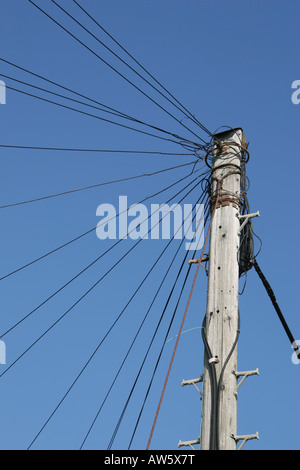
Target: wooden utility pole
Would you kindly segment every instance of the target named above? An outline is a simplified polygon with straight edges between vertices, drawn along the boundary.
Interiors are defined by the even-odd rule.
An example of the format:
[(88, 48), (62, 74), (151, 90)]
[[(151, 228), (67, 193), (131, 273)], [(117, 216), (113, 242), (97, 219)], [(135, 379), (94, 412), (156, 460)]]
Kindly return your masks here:
[(235, 450), (237, 446), (237, 379), (237, 341), (239, 329), (239, 310), (238, 306), (239, 266), (238, 260), (239, 248), (239, 236), (240, 222), (239, 218), (241, 198), (240, 181), (240, 173), (242, 150), (246, 145), (243, 129), (238, 128), (220, 133), (215, 136), (213, 151), (211, 204), (214, 211), (210, 237), (207, 309), (203, 330), (203, 336), (206, 346), (205, 352), (201, 434), (200, 443), (202, 450)]

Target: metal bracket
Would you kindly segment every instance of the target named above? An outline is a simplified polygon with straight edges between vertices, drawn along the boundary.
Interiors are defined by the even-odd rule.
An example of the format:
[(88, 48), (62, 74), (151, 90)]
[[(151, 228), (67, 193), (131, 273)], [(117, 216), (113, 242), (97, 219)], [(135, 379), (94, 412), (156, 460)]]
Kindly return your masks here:
[(192, 446), (200, 444), (200, 438), (199, 436), (197, 440), (186, 441), (182, 441), (180, 440), (178, 444), (178, 448), (183, 447), (190, 447), (194, 450), (196, 449)]
[(257, 368), (256, 370), (246, 371), (239, 372), (233, 371), (232, 370), (233, 374), (237, 377), (237, 380), (239, 377), (243, 377), (241, 381), (239, 382), (237, 386), (237, 390), (239, 389), (246, 379), (247, 377), (255, 375), (259, 375), (259, 369)]
[(239, 436), (234, 434), (231, 434), (231, 436), (236, 442), (241, 441), (242, 441), (241, 445), (240, 446), (237, 450), (241, 450), (243, 448), (247, 441), (255, 439), (259, 440), (259, 438), (258, 431), (256, 434), (242, 435)]
[(201, 259), (191, 259), (189, 260), (189, 264), (196, 264), (204, 262), (206, 262), (210, 259), (208, 258), (210, 257), (206, 256)]
[(198, 387), (197, 388), (196, 383), (204, 382), (203, 381), (203, 375), (201, 375), (200, 378), (193, 379), (187, 380), (182, 380), (181, 387), (188, 385), (193, 385), (200, 394), (202, 397), (202, 394)]
[(237, 215), (237, 218), (238, 216), (239, 220), (244, 219), (244, 220), (238, 232), (239, 235), (246, 224), (247, 224), (250, 218), (259, 217), (260, 217), (260, 214), (258, 210), (258, 212), (250, 214), (241, 215)]

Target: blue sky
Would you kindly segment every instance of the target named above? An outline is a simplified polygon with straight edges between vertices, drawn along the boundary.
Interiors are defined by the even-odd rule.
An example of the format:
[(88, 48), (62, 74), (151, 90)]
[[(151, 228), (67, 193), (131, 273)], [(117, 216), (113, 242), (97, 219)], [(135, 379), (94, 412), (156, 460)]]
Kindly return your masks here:
[[(298, 307), (298, 238), (299, 106), (292, 104), (292, 82), (299, 79), (299, 1), (273, 1), (187, 1), (87, 0), (84, 5), (92, 15), (190, 110), (212, 132), (224, 125), (243, 128), (252, 155), (246, 170), (251, 183), (248, 194), (251, 210), (262, 215), (254, 221), (255, 231), (264, 242), (258, 261), (273, 288), (286, 319), (296, 339), (300, 339)], [(161, 240), (144, 242), (76, 308), (1, 378), (1, 449), (22, 449), (27, 447), (65, 393), (111, 323), (120, 312), (165, 245)], [(241, 329), (239, 344), (239, 369), (244, 370), (260, 368), (260, 376), (249, 378), (239, 391), (238, 434), (260, 433), (260, 440), (248, 443), (248, 449), (298, 449), (299, 383), (300, 366), (292, 363), (292, 350), (267, 296), (255, 272), (249, 271), (245, 291), (240, 299)], [(149, 123), (190, 138), (189, 132), (148, 100), (31, 5), (27, 0), (2, 0), (0, 40), (3, 58)], [(97, 222), (96, 209), (100, 203), (116, 203), (119, 195), (126, 195), (133, 204), (171, 184), (186, 174), (186, 168), (152, 177), (1, 210), (1, 277), (95, 226)], [(0, 149), (1, 205), (179, 165), (187, 161), (187, 156), (75, 153)], [(181, 153), (181, 147), (140, 134), (7, 90), (7, 103), (1, 107), (1, 144), (6, 145), (138, 150)], [(68, 397), (34, 444), (35, 449), (78, 449), (111, 382), (178, 244), (172, 245), (162, 261)], [(195, 378), (203, 371), (203, 347), (199, 328), (205, 312), (206, 276), (201, 272), (185, 326), (192, 331), (182, 335), (152, 443), (155, 449), (177, 449), (177, 441), (195, 439), (200, 433), (201, 402), (195, 390), (180, 387), (182, 379)], [(5, 331), (65, 283), (109, 246), (99, 241), (94, 233), (1, 282), (1, 332)], [(8, 366), (95, 282), (133, 244), (129, 239), (5, 337)], [(167, 282), (86, 444), (87, 449), (106, 449), (183, 257), (181, 253)], [(126, 449), (175, 304), (173, 299), (115, 440), (114, 448)], [(173, 339), (167, 344), (132, 449), (145, 449), (174, 343)], [(151, 94), (150, 89), (69, 19), (49, 0), (36, 2), (107, 60)], [(70, 0), (59, 2), (111, 47), (116, 47)], [(2, 74), (58, 91), (54, 88), (0, 61)], [(177, 334), (187, 295), (186, 291), (169, 337)], [(162, 203), (173, 195), (170, 191), (153, 202)], [(186, 201), (193, 204), (199, 196), (194, 191)], [(154, 94), (158, 102), (175, 112), (161, 97)], [(29, 90), (4, 78), (7, 85)], [(209, 136), (198, 130), (204, 140)]]

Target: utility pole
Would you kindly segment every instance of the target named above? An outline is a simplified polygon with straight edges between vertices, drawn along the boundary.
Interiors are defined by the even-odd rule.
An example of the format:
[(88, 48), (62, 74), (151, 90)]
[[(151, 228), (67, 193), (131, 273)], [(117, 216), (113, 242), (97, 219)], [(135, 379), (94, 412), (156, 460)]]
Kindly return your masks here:
[(239, 309), (238, 305), (239, 289), (239, 264), (238, 260), (240, 240), (239, 240), (241, 196), (241, 180), (240, 175), (241, 159), (246, 143), (243, 130), (239, 128), (216, 134), (213, 149), (211, 205), (214, 209), (210, 235), (208, 288), (206, 317), (203, 326), (203, 337), (206, 344), (204, 363), (204, 372), (202, 406), (202, 417), (200, 443), (201, 450), (236, 450), (239, 437), (237, 433), (237, 360), (237, 341), (239, 330)]
[[(250, 215), (246, 192), (246, 172), (245, 168), (249, 155), (243, 130), (237, 127), (215, 135), (213, 144), (209, 154), (212, 154), (211, 177), (211, 219), (207, 237), (210, 233), (209, 257), (203, 257), (203, 251), (199, 260), (190, 260), (190, 263), (198, 263), (198, 269), (204, 259), (209, 262), (207, 305), (206, 313), (202, 326), (202, 335), (205, 349), (204, 358), (204, 372), (199, 378), (182, 381), (182, 386), (192, 385), (201, 393), (196, 384), (203, 382), (201, 436), (193, 441), (179, 441), (178, 447), (191, 446), (200, 443), (200, 450), (241, 450), (249, 440), (259, 439), (258, 434), (237, 435), (237, 392), (247, 378), (259, 374), (259, 369), (237, 372), (237, 347), (240, 330), (239, 299), (239, 282), (240, 274), (251, 269), (254, 255), (251, 251), (251, 243), (248, 238), (251, 228), (247, 227), (249, 219), (260, 216), (259, 211)], [(206, 161), (209, 166), (208, 155)], [(240, 247), (240, 237), (242, 242)]]

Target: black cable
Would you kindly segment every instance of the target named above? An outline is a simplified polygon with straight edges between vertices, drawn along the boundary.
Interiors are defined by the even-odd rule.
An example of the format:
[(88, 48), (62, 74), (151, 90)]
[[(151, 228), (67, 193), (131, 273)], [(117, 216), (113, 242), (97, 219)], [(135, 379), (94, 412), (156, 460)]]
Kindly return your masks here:
[(224, 363), (220, 374), (218, 383), (217, 388), (217, 399), (215, 413), (216, 413), (215, 418), (215, 438), (216, 450), (220, 450), (219, 447), (219, 421), (220, 403), (222, 387), (222, 381), (225, 370), (232, 355), (237, 345), (240, 333), (240, 313), (238, 309), (238, 326), (235, 340), (232, 346)]
[(281, 310), (279, 306), (275, 295), (269, 283), (264, 275), (261, 270), (258, 264), (256, 259), (254, 259), (254, 267), (261, 280), (270, 299), (276, 312), (281, 323), (295, 352), (296, 352), (298, 358), (300, 361), (300, 350), (287, 323)]
[[(169, 142), (175, 143), (181, 146), (180, 142), (176, 141), (173, 139), (167, 138), (138, 129), (108, 119), (77, 109), (52, 100), (47, 99), (15, 88), (10, 86), (6, 85), (6, 89), (9, 89), (17, 92), (37, 99), (48, 103), (53, 104), (62, 108), (77, 112), (77, 113), (97, 119), (126, 129), (132, 130), (136, 132), (156, 138), (162, 140)], [(175, 133), (173, 137), (179, 138)]]
[[(182, 137), (178, 136), (171, 132), (165, 130), (157, 126), (147, 123), (136, 118), (131, 117), (123, 113), (116, 111), (111, 111), (102, 108), (98, 106), (92, 105), (76, 99), (68, 97), (59, 93), (54, 92), (38, 86), (29, 83), (12, 77), (1, 73), (0, 76), (5, 78), (27, 86), (38, 90), (75, 103), (86, 106), (90, 108), (94, 109), (125, 119), (132, 121), (138, 124), (143, 125), (155, 130), (179, 139), (182, 140)], [(120, 124), (112, 121), (106, 120), (106, 122), (110, 122), (116, 124)], [(138, 130), (133, 128), (129, 128), (132, 130)]]
[(217, 390), (218, 386), (215, 366), (215, 362), (208, 362), (212, 357), (212, 353), (209, 345), (207, 340), (206, 331), (206, 315), (203, 320), (202, 329), (202, 336), (204, 344), (207, 363), (209, 374), (211, 389), (211, 404), (210, 425), (210, 429), (209, 450), (216, 450), (217, 446), (216, 439), (216, 420), (217, 398)]
[[(128, 450), (130, 449), (141, 418), (146, 403), (157, 371), (167, 339), (169, 335), (170, 331), (172, 325), (183, 293), (185, 286), (187, 281), (190, 270), (189, 268), (183, 283), (179, 297), (175, 308), (167, 331), (158, 357), (145, 395), (135, 426), (129, 443)], [(169, 295), (165, 308), (166, 308), (169, 301), (171, 297)], [(195, 257), (197, 249), (192, 256)], [(206, 225), (207, 218), (204, 224)], [(186, 257), (184, 262), (186, 262)], [(172, 292), (171, 295), (172, 297)]]
[(95, 149), (73, 148), (47, 147), (27, 146), (11, 145), (0, 144), (0, 148), (13, 149), (34, 150), (57, 151), (74, 152), (107, 153), (117, 153), (124, 154), (122, 153), (131, 154), (144, 154), (155, 155), (176, 156), (197, 156), (198, 159), (200, 157), (194, 153), (180, 153), (152, 151), (127, 150), (102, 149)]
[[(254, 251), (253, 226), (252, 221), (250, 218), (241, 231), (240, 238), (240, 242), (238, 252), (239, 274), (240, 278), (245, 272), (245, 274), (253, 267)], [(247, 195), (247, 185), (246, 166), (246, 162), (242, 160), (241, 165), (241, 209), (240, 211), (241, 215), (246, 215), (250, 213), (250, 207)], [(241, 225), (243, 221), (241, 218)]]
[[(116, 69), (112, 66), (98, 54), (93, 50), (74, 35), (46, 12), (37, 5), (31, 0), (27, 0), (45, 15), (61, 28), (74, 39), (83, 46), (115, 72), (124, 79), (135, 88), (138, 90), (151, 101), (154, 103), (177, 121), (180, 123), (180, 121), (160, 105), (148, 95), (144, 92), (132, 82), (128, 79)], [(200, 140), (201, 140), (206, 144), (204, 140), (197, 136)], [(196, 147), (199, 147), (199, 145), (195, 143)]]
[[(60, 84), (43, 76), (18, 65), (3, 58), (0, 58), (0, 62), (1, 61), (7, 64), (38, 78), (69, 92), (96, 104), (109, 110), (113, 112), (112, 114), (116, 114), (127, 119), (138, 122), (143, 122), (133, 117), (114, 108), (104, 104), (104, 103), (97, 100), (91, 98), (86, 95), (71, 89), (70, 88)], [(202, 145), (199, 145), (199, 149), (203, 147)], [(104, 112), (106, 110), (100, 109)], [(209, 134), (211, 132), (207, 131)]]
[(178, 104), (182, 108), (180, 108), (162, 92), (142, 76), (138, 74), (142, 79), (154, 89), (162, 96), (180, 111), (189, 119), (190, 119), (200, 127), (212, 137), (213, 136), (195, 117), (191, 112), (170, 93), (153, 75), (124, 48), (99, 22), (81, 6), (77, 0), (73, 0), (76, 5), (112, 40), (145, 72)]
[[(81, 445), (80, 449), (81, 451), (83, 447), (98, 418), (107, 399), (121, 371), (137, 338), (150, 312), (161, 289), (180, 250), (185, 239), (183, 238), (177, 249), (157, 290), (140, 325), (120, 366), (109, 389), (98, 410)], [(192, 212), (202, 197), (202, 194), (198, 199), (197, 203), (193, 206)], [(165, 250), (167, 249), (171, 242), (175, 237), (175, 233), (174, 235), (166, 247)], [(193, 221), (195, 217), (194, 215)]]
[[(98, 351), (100, 347), (108, 335), (121, 317), (133, 299), (140, 289), (155, 267), (169, 246), (175, 235), (174, 235), (162, 252), (152, 267), (148, 272), (134, 293), (108, 331), (90, 357), (66, 393), (57, 406), (33, 440), (30, 445), (28, 449), (29, 450), (38, 437), (61, 405), (70, 392), (77, 382), (91, 361)], [(184, 195), (180, 202), (187, 197), (187, 195), (195, 189), (199, 184), (198, 181), (195, 186)], [(142, 240), (141, 238), (134, 246), (134, 247), (138, 245)]]
[[(139, 415), (136, 422), (134, 430), (132, 434), (128, 449), (130, 449), (131, 445), (139, 423), (147, 400), (149, 395), (156, 372), (161, 359), (164, 348), (179, 305), (190, 271), (191, 265), (189, 265), (188, 270), (179, 295), (176, 306), (173, 313), (171, 320), (162, 345), (160, 352), (149, 383)], [(110, 449), (116, 436), (133, 392), (137, 381), (145, 362), (150, 350), (152, 344), (156, 335), (160, 324), (164, 316), (169, 303), (174, 292), (175, 287), (178, 280), (183, 267), (186, 262), (188, 250), (184, 259), (179, 272), (176, 278), (175, 282), (167, 300), (165, 307), (161, 316), (159, 322), (155, 331), (148, 349), (144, 357), (144, 360), (138, 373), (134, 386), (133, 386), (118, 422), (116, 426), (115, 430), (110, 442), (108, 449)], [(196, 249), (193, 256), (195, 257)]]
[[(158, 324), (154, 333), (151, 340), (150, 344), (144, 357), (143, 361), (130, 392), (127, 399), (110, 441), (108, 445), (107, 450), (111, 450), (114, 441), (122, 421), (132, 395), (136, 385), (144, 364), (156, 335), (157, 332), (165, 313), (175, 289), (175, 287), (186, 262), (188, 251), (187, 252), (178, 273), (174, 284), (169, 295), (162, 314), (159, 320)], [(157, 361), (155, 369), (156, 370), (161, 357), (164, 346), (168, 336), (176, 314), (179, 303), (178, 301), (171, 320), (165, 338), (163, 346), (160, 352), (159, 358)], [(187, 278), (186, 274), (185, 280), (180, 292), (180, 298), (181, 298)], [(188, 269), (188, 273), (189, 273), (191, 265), (189, 265)]]
[(7, 334), (13, 330), (22, 323), (34, 313), (43, 306), (50, 300), (53, 298), (65, 288), (78, 278), (91, 267), (108, 253), (119, 244), (122, 240), (123, 239), (119, 240), (108, 249), (90, 263), (66, 283), (63, 285), (31, 311), (7, 330), (0, 336), (0, 339), (7, 335)]
[[(139, 244), (144, 238), (140, 238), (120, 259), (86, 291), (76, 302), (72, 304), (70, 308), (68, 309), (36, 340), (8, 367), (5, 370), (0, 376), (0, 379), (28, 352), (50, 331), (63, 319), (67, 316), (69, 312), (73, 310), (92, 290), (100, 284), (113, 269), (119, 265), (121, 261), (127, 257)], [(167, 201), (167, 203), (171, 201), (175, 197), (182, 192), (188, 187), (192, 185), (197, 178), (190, 183)], [(198, 181), (188, 193), (183, 196), (179, 203), (199, 185)], [(150, 214), (142, 223), (148, 220), (151, 216)], [(124, 239), (120, 239), (115, 245), (122, 241)], [(164, 214), (163, 219), (164, 217), (169, 214)]]
[(91, 267), (95, 264), (114, 248), (122, 241), (122, 240), (123, 239), (119, 240), (99, 256), (95, 259), (78, 273), (66, 283), (63, 285), (47, 298), (36, 307), (27, 314), (20, 320), (17, 322), (7, 330), (0, 336), (0, 340), (1, 339), (13, 330), (22, 323), (54, 297), (69, 285), (75, 280), (78, 278)]
[[(14, 270), (7, 274), (1, 277), (0, 280), (1, 281), (13, 275), (43, 259), (44, 259), (62, 249), (77, 241), (87, 235), (96, 230), (98, 226), (96, 226), (65, 243), (37, 258)], [(179, 180), (173, 183), (167, 187), (149, 196), (148, 196), (138, 203), (139, 204), (144, 202), (162, 193), (176, 185), (191, 176), (189, 173)], [(121, 214), (119, 214), (115, 217), (117, 217)], [(111, 220), (113, 219), (108, 219)]]
[[(53, 4), (54, 4), (70, 18), (86, 32), (105, 48), (132, 71), (148, 84), (151, 86), (154, 86), (140, 74), (117, 54), (102, 41), (90, 31), (67, 11), (60, 5), (54, 0), (51, 0)], [(130, 81), (122, 74), (119, 72), (106, 61), (101, 58), (101, 60), (113, 70), (119, 74), (123, 78), (149, 99), (161, 109), (174, 119), (186, 129), (196, 137), (201, 140), (202, 140), (196, 133), (186, 126), (178, 119), (157, 102)]]
[[(118, 376), (132, 347), (134, 342), (154, 303), (164, 282), (179, 251), (184, 241), (184, 238), (180, 244), (162, 281), (149, 307), (141, 324), (137, 334), (134, 339), (125, 357), (125, 358), (120, 367), (110, 388), (107, 393), (97, 413), (81, 446), (80, 450), (81, 450), (97, 419), (101, 411)], [(158, 330), (159, 324), (154, 334), (154, 336), (150, 344), (147, 352), (145, 356), (139, 372), (136, 378), (135, 383), (129, 396), (122, 413), (118, 423), (117, 427), (119, 427), (124, 415), (134, 389), (137, 382), (140, 374), (142, 370), (148, 354), (151, 348), (151, 346)], [(202, 198), (203, 200), (203, 195), (201, 195), (198, 200), (194, 207), (196, 207), (196, 205)], [(117, 432), (116, 428), (114, 434), (115, 436)], [(194, 215), (193, 221), (195, 217)], [(161, 323), (162, 317), (160, 321)]]
[[(232, 355), (237, 345), (240, 332), (240, 314), (238, 311), (238, 325), (236, 337), (234, 342), (224, 363), (220, 373), (219, 380), (217, 380), (216, 370), (214, 362), (208, 362), (208, 368), (211, 387), (211, 403), (210, 426), (209, 450), (219, 450), (219, 423), (220, 401), (221, 394), (222, 388), (222, 381), (225, 370)], [(205, 316), (203, 321), (202, 328), (202, 338), (203, 338), (206, 356), (206, 360), (212, 358), (212, 353), (206, 337), (206, 321), (207, 317)]]
[(150, 173), (145, 173), (120, 179), (110, 181), (96, 184), (67, 191), (45, 196), (23, 201), (15, 203), (8, 204), (0, 206), (0, 210), (1, 209), (23, 205), (36, 202), (66, 195), (90, 189), (98, 188), (99, 187), (126, 181), (152, 176), (165, 172), (191, 165), (195, 165), (195, 161), (187, 163), (160, 170)]
[(116, 109), (109, 106), (97, 100), (91, 98), (79, 92), (73, 90), (68, 87), (67, 87), (47, 78), (41, 75), (31, 71), (14, 63), (0, 57), (0, 61), (5, 63), (13, 67), (23, 71), (33, 76), (62, 89), (87, 100), (92, 102), (113, 112), (128, 118), (128, 119), (135, 120), (133, 117)]
[[(96, 106), (77, 99), (75, 99), (47, 89), (15, 78), (1, 73), (1, 76), (5, 78), (16, 82), (44, 92), (76, 103), (82, 105), (104, 112), (111, 114), (115, 116), (139, 123), (149, 125), (139, 120), (128, 115), (113, 108), (111, 108), (100, 103), (100, 106)], [(96, 101), (89, 98), (85, 98), (91, 101)], [(102, 106), (106, 106), (104, 107), (108, 109), (103, 109)], [(56, 86), (60, 86), (58, 83)], [(71, 90), (72, 93), (76, 93), (74, 92)]]
[(114, 327), (123, 315), (125, 311), (128, 307), (149, 276), (164, 253), (166, 249), (161, 253), (136, 290), (111, 326), (98, 344), (96, 348), (76, 377), (69, 388), (51, 414), (42, 427), (36, 435), (30, 444), (27, 450), (31, 450), (30, 449), (55, 414), (76, 384), (100, 348), (105, 340), (108, 336)]

